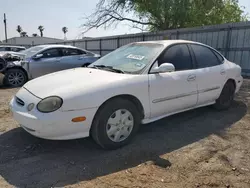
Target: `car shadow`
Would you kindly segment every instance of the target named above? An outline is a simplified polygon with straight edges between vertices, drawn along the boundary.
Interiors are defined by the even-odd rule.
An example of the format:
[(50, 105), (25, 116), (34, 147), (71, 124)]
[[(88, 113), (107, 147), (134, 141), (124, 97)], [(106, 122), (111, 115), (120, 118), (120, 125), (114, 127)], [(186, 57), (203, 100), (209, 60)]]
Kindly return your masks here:
[(157, 165), (164, 166), (162, 167), (171, 165), (171, 161), (160, 159), (159, 156), (175, 150), (198, 141), (212, 134), (221, 134), (234, 123), (240, 120), (247, 112), (247, 107), (242, 101), (236, 101), (228, 111), (217, 111), (210, 107), (206, 107), (178, 114), (147, 125), (142, 126), (136, 138), (128, 145), (120, 149), (112, 151), (101, 150), (90, 138), (67, 141), (51, 141), (35, 138), (19, 128), (14, 129), (0, 135), (0, 175), (10, 184), (17, 187), (61, 187), (83, 181), (110, 174), (136, 166), (147, 161), (155, 161)]

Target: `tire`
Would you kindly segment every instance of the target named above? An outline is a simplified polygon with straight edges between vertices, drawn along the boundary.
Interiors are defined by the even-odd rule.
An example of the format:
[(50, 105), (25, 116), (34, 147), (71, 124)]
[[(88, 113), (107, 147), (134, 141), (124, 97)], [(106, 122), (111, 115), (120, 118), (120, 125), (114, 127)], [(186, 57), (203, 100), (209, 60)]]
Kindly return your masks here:
[(4, 59), (0, 57), (0, 72), (6, 71), (5, 70), (7, 66), (7, 63)]
[(235, 87), (234, 83), (232, 81), (228, 81), (224, 86), (221, 93), (214, 106), (217, 110), (225, 110), (229, 109), (234, 99)]
[[(133, 138), (136, 134), (139, 128), (141, 117), (135, 105), (131, 102), (125, 99), (117, 98), (118, 99), (113, 99), (109, 101), (100, 108), (97, 113), (94, 119), (91, 129), (91, 135), (95, 142), (105, 149), (117, 149), (129, 143)], [(121, 123), (121, 119), (124, 119), (123, 123)], [(131, 128), (131, 123), (133, 125)]]
[(11, 69), (10, 69), (6, 71), (4, 79), (4, 84), (8, 86), (15, 87), (20, 87), (24, 85), (27, 81), (28, 79), (26, 74), (23, 70), (15, 68)]

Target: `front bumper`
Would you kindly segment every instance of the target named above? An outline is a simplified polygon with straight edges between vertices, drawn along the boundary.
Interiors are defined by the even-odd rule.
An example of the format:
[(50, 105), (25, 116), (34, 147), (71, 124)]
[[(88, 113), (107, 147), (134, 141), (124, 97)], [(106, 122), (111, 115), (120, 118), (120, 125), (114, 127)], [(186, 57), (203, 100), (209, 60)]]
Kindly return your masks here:
[[(33, 103), (36, 105), (41, 99), (29, 93), (26, 89), (22, 88), (10, 102), (10, 107), (13, 114), (14, 119), (19, 123), (21, 127), (31, 134), (37, 137), (54, 140), (65, 140), (72, 139), (81, 138), (89, 136), (90, 126), (91, 128), (92, 121), (97, 110), (97, 108), (86, 109), (82, 110), (72, 111), (62, 111), (58, 110), (54, 112), (50, 113), (42, 113), (38, 111), (35, 106), (30, 112), (27, 109), (28, 104)], [(72, 119), (80, 116), (85, 116), (86, 120), (82, 122), (71, 122)], [(16, 102), (16, 97), (20, 98), (26, 103), (22, 106)]]

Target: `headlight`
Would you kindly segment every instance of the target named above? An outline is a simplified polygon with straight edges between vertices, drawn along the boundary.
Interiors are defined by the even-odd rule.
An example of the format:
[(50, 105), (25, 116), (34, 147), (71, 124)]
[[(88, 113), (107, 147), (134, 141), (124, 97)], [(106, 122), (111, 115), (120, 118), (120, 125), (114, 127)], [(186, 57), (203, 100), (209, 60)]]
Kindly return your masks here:
[(55, 96), (50, 96), (52, 97), (48, 97), (42, 100), (37, 104), (37, 108), (40, 112), (47, 113), (55, 111), (59, 109), (62, 105), (63, 104), (63, 100), (59, 97)]

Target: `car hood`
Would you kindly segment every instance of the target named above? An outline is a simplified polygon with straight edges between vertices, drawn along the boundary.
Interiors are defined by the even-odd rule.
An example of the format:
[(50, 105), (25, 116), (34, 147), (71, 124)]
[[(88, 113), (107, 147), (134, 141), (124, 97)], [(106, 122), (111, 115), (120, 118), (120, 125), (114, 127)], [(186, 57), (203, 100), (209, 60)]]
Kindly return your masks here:
[(36, 96), (40, 98), (45, 98), (49, 96), (59, 96), (63, 98), (63, 99), (72, 98), (72, 97), (86, 94), (90, 94), (92, 92), (97, 92), (103, 89), (107, 89), (107, 86), (112, 87), (120, 81), (126, 80), (137, 75), (121, 74), (103, 70), (88, 68), (78, 68), (72, 69), (57, 72), (40, 77), (30, 81), (23, 86)]
[(25, 58), (25, 54), (19, 52), (7, 51), (4, 51), (0, 52), (0, 54), (1, 57), (8, 55), (8, 54), (14, 56), (18, 56), (22, 58), (22, 59)]

